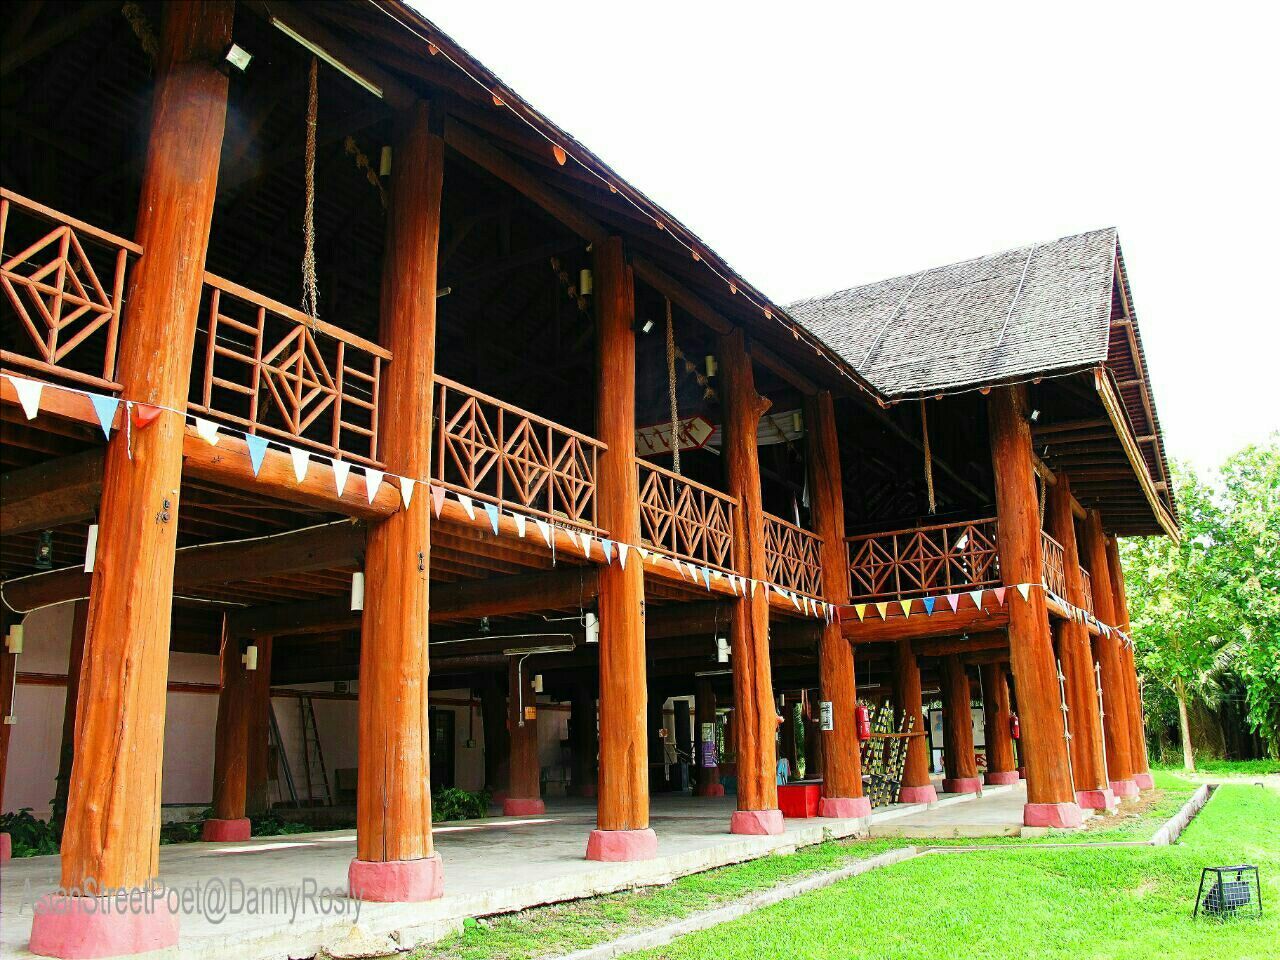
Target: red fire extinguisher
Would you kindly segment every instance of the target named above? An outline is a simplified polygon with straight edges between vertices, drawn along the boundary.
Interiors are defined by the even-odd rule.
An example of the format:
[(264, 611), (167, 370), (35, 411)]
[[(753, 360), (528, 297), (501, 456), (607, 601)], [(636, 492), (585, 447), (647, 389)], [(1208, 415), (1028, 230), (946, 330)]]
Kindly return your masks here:
[(1012, 739), (1016, 740), (1020, 739), (1020, 722), (1016, 713), (1011, 713), (1009, 721), (1010, 729), (1010, 735)]
[(859, 741), (869, 740), (871, 736), (871, 728), (869, 712), (866, 706), (858, 704), (855, 709), (855, 714), (856, 736)]

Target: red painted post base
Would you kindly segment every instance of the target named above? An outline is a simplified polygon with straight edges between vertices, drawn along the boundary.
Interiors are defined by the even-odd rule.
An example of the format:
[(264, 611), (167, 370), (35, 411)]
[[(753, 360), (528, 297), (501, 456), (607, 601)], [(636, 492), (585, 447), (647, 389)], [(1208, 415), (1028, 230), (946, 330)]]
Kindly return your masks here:
[(230, 819), (215, 819), (211, 818), (204, 822), (202, 830), (202, 840), (208, 842), (244, 841), (250, 839), (251, 833), (251, 823), (248, 818)]
[(1139, 790), (1149, 790), (1155, 787), (1153, 776), (1149, 771), (1142, 773), (1135, 773), (1133, 779)]
[(1032, 827), (1070, 828), (1082, 826), (1083, 818), (1081, 808), (1075, 802), (1065, 802), (1061, 803), (1025, 803), (1024, 808), (1024, 825)]
[(1080, 790), (1076, 792), (1077, 803), (1081, 808), (1107, 811), (1116, 809), (1120, 803), (1110, 788), (1090, 790)]
[(139, 903), (129, 896), (80, 897), (51, 894), (38, 901), (35, 907), (29, 946), (30, 952), (42, 956), (83, 960), (134, 954), (176, 947), (179, 937), (179, 916), (169, 909), (168, 902), (162, 892)]
[(1132, 779), (1126, 779), (1127, 780), (1110, 781), (1109, 786), (1115, 796), (1120, 798), (1137, 796), (1139, 792), (1138, 784)]
[(900, 803), (935, 803), (938, 798), (936, 790), (932, 784), (916, 786), (902, 786), (898, 801)]
[(731, 819), (730, 832), (734, 834), (749, 835), (777, 835), (784, 832), (784, 819), (780, 809), (754, 811), (740, 810), (734, 812)]
[(717, 783), (695, 788), (695, 795), (703, 797), (723, 797), (725, 793), (723, 784)]
[(872, 809), (869, 799), (865, 797), (847, 798), (832, 798), (824, 797), (820, 798), (818, 816), (825, 818), (864, 818), (870, 816)]
[(585, 859), (603, 862), (615, 862), (636, 861), (654, 859), (657, 854), (657, 835), (651, 828), (633, 830), (592, 830), (589, 837)]
[(968, 778), (946, 779), (942, 781), (943, 794), (960, 794), (981, 792), (982, 782), (977, 776)]
[(984, 775), (984, 782), (988, 785), (1010, 785), (1018, 783), (1020, 776), (1016, 770), (1009, 771), (987, 771)]
[(545, 813), (545, 802), (539, 798), (520, 798), (508, 797), (502, 803), (502, 816), (533, 816)]
[(443, 869), (439, 853), (428, 857), (414, 860), (379, 862), (353, 859), (349, 867), (348, 882), (348, 894), (351, 898), (372, 902), (421, 902), (440, 898), (444, 892)]
[(0, 863), (6, 862), (10, 860), (12, 855), (11, 850), (11, 838), (9, 834), (5, 833), (0, 833)]

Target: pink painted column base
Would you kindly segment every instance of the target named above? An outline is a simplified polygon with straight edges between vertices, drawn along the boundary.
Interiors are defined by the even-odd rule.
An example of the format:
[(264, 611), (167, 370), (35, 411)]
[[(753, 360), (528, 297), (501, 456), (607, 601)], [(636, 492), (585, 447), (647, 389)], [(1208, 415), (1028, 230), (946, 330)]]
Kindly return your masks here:
[(1140, 790), (1149, 790), (1155, 787), (1153, 776), (1149, 771), (1142, 773), (1135, 773), (1133, 778), (1135, 783)]
[(730, 832), (734, 834), (749, 835), (777, 835), (784, 832), (784, 819), (780, 809), (758, 811), (738, 810), (732, 814)]
[(204, 821), (202, 832), (202, 840), (208, 842), (244, 841), (251, 838), (251, 823), (248, 818), (230, 819), (211, 819)]
[(982, 783), (980, 779), (976, 777), (969, 778), (944, 779), (942, 783), (943, 792), (947, 794), (954, 794), (977, 793), (981, 791)]
[(1139, 792), (1138, 784), (1132, 779), (1110, 781), (1109, 786), (1116, 797), (1128, 797), (1137, 796)]
[(175, 947), (179, 938), (179, 916), (169, 910), (164, 895), (148, 896), (139, 904), (132, 896), (124, 896), (122, 904), (115, 896), (85, 897), (50, 894), (36, 903), (29, 947), (32, 953), (44, 956), (74, 960), (129, 955)]
[(1015, 770), (1009, 771), (987, 771), (984, 776), (985, 783), (989, 785), (1009, 785), (1018, 783), (1020, 778), (1019, 773)]
[(902, 786), (898, 803), (935, 803), (938, 798), (936, 790), (932, 784), (916, 786)]
[(592, 830), (589, 836), (585, 859), (603, 862), (614, 862), (637, 861), (654, 859), (657, 855), (657, 837), (653, 829), (647, 828), (632, 830)]
[(835, 798), (821, 797), (819, 805), (818, 816), (826, 818), (861, 818), (870, 817), (872, 810), (869, 799), (865, 797), (847, 798)]
[(428, 857), (412, 860), (379, 862), (353, 859), (349, 867), (348, 882), (348, 894), (351, 898), (372, 902), (422, 902), (440, 898), (444, 891), (443, 868), (439, 853)]
[(1080, 790), (1076, 793), (1077, 802), (1080, 808), (1102, 810), (1112, 810), (1118, 807), (1119, 802), (1109, 787), (1104, 789)]
[(1024, 808), (1024, 825), (1033, 827), (1072, 828), (1081, 826), (1083, 820), (1081, 808), (1075, 802), (1065, 802), (1061, 803), (1025, 803)]
[(520, 798), (508, 797), (502, 803), (502, 816), (531, 816), (545, 813), (545, 802), (539, 798)]
[(723, 797), (725, 793), (723, 784), (716, 783), (701, 787), (696, 788), (694, 795), (704, 797)]
[(11, 838), (9, 834), (5, 833), (0, 833), (0, 863), (6, 862), (10, 860), (12, 855), (11, 850)]

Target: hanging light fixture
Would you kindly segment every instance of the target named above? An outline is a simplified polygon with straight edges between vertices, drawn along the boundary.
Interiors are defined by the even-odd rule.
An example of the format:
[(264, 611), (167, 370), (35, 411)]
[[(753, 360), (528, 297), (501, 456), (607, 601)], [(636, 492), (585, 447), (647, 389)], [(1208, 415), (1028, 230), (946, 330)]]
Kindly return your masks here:
[(46, 571), (53, 569), (53, 530), (47, 529), (40, 532), (37, 544), (33, 564), (36, 570)]
[(352, 574), (351, 595), (351, 604), (350, 608), (353, 612), (364, 610), (364, 604), (365, 582), (363, 572), (356, 572)]

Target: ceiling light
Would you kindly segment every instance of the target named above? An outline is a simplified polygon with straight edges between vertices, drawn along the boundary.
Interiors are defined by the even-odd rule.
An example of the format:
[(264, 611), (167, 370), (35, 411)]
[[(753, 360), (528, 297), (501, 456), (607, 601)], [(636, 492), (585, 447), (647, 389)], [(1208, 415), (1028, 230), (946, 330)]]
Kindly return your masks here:
[(379, 98), (383, 97), (383, 89), (344, 64), (333, 55), (322, 47), (303, 36), (278, 17), (271, 16), (271, 24), (311, 52), (368, 91)]
[(1030, 414), (1030, 421), (1034, 423), (1038, 421), (1040, 417), (1040, 409), (1033, 409)]
[(647, 319), (643, 321), (641, 328), (641, 332), (646, 335), (650, 333), (654, 326), (654, 321), (650, 319)]
[(233, 42), (228, 47), (224, 54), (224, 62), (242, 73), (246, 71), (253, 59), (253, 55), (238, 45)]

